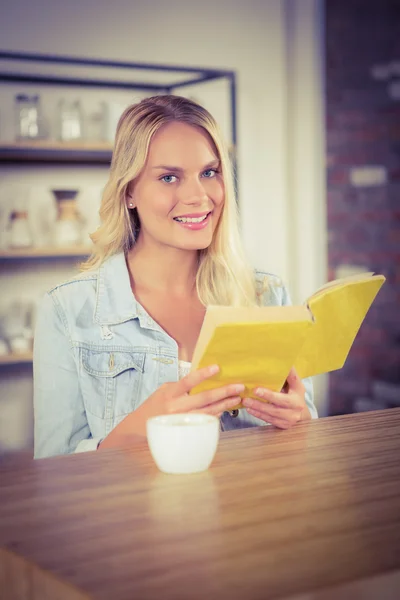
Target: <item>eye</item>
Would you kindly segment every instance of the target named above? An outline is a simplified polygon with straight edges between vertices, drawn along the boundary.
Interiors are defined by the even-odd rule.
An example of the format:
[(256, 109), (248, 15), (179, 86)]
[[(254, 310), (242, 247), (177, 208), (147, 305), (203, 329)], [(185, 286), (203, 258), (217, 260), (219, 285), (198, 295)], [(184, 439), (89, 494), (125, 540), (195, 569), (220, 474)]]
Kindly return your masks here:
[(219, 171), (216, 169), (208, 169), (202, 173), (205, 178), (211, 178), (215, 177), (215, 176)]
[(175, 182), (171, 180), (173, 179), (177, 179), (175, 175), (166, 175), (161, 178), (161, 181), (165, 181), (164, 182), (169, 184)]

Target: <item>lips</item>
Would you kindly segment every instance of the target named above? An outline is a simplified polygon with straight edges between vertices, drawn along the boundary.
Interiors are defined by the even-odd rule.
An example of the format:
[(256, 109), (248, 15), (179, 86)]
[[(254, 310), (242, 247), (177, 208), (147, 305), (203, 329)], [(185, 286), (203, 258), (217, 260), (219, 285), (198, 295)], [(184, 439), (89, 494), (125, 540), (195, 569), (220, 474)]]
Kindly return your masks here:
[(205, 213), (189, 215), (174, 217), (174, 220), (178, 225), (187, 229), (195, 231), (203, 229), (207, 226), (210, 221), (211, 212), (205, 212)]
[(187, 219), (200, 219), (208, 215), (208, 214), (213, 211), (203, 211), (205, 212), (197, 213), (192, 213), (183, 215), (179, 215), (175, 217), (174, 216), (174, 220)]

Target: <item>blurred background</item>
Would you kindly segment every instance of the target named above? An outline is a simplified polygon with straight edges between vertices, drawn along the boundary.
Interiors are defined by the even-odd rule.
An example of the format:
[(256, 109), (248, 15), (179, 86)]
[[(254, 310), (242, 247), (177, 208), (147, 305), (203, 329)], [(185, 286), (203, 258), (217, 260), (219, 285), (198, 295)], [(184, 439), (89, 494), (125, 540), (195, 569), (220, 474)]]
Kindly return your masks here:
[[(46, 290), (73, 275), (88, 252), (90, 231), (96, 229), (101, 191), (106, 181), (116, 124), (123, 108), (143, 97), (167, 91), (193, 98), (209, 109), (220, 123), (237, 167), (242, 236), (250, 259), (256, 267), (280, 275), (288, 285), (294, 302), (301, 303), (326, 281), (362, 271), (381, 272), (388, 278), (363, 324), (343, 370), (315, 379), (316, 403), (321, 416), (385, 408), (400, 403), (400, 0), (228, 0), (195, 2), (179, 0), (71, 0), (67, 3), (55, 3), (50, 0), (15, 0), (2, 15), (0, 26), (1, 51), (0, 66), (0, 451), (31, 451), (33, 440), (32, 388), (32, 348), (36, 305)], [(147, 64), (145, 69), (88, 64), (103, 61)], [(42, 61), (43, 56), (82, 59), (82, 63)]]

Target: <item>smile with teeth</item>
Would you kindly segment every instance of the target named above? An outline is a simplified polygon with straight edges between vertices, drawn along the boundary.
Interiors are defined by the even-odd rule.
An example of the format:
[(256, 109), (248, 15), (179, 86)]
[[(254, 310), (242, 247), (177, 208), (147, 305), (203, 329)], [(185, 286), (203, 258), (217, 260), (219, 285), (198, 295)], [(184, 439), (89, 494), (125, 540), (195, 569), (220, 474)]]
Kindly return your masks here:
[(206, 219), (209, 215), (211, 213), (208, 213), (200, 217), (196, 217), (192, 218), (188, 217), (175, 217), (174, 220), (184, 223), (200, 223)]

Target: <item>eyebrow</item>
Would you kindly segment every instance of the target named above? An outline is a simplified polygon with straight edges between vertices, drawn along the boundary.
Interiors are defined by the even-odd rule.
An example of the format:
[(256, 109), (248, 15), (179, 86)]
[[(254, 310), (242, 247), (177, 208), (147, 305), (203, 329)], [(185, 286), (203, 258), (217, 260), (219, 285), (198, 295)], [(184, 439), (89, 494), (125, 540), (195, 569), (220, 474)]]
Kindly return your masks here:
[[(151, 168), (154, 170), (157, 169), (176, 172), (182, 172), (185, 170), (179, 167), (168, 165), (159, 165)], [(203, 167), (202, 170), (206, 170), (219, 165), (220, 164), (220, 160), (219, 159), (215, 159)]]

